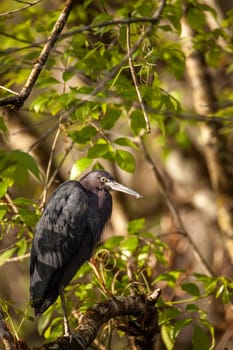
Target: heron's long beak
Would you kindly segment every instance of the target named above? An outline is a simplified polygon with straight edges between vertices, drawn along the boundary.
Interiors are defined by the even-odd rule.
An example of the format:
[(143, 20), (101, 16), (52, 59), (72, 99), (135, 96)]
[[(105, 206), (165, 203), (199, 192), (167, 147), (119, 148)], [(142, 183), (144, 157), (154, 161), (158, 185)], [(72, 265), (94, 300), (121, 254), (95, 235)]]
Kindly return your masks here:
[(117, 191), (125, 193), (133, 196), (137, 198), (137, 199), (142, 198), (142, 195), (141, 195), (135, 191), (127, 187), (122, 185), (119, 183), (115, 181), (108, 180), (105, 184), (108, 188), (114, 191)]

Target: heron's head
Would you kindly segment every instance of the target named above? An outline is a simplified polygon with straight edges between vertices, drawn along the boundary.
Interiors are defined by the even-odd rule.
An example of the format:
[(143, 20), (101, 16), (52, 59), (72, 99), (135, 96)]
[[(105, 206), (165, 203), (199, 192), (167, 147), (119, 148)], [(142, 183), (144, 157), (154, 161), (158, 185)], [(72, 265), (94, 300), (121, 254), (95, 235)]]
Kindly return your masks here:
[(80, 179), (80, 184), (88, 190), (95, 192), (102, 191), (117, 191), (125, 193), (133, 196), (137, 198), (141, 198), (142, 197), (140, 194), (133, 190), (115, 181), (112, 175), (107, 172), (103, 170), (95, 170), (97, 171), (92, 171), (90, 172)]

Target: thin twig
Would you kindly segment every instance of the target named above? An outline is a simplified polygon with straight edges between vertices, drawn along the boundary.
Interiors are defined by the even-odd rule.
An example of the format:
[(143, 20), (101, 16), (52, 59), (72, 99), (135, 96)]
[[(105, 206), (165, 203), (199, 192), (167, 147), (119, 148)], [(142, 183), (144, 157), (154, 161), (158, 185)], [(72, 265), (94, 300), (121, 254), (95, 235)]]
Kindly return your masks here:
[(57, 40), (67, 21), (73, 5), (73, 0), (67, 0), (63, 9), (59, 17), (55, 23), (51, 34), (48, 39), (33, 67), (27, 79), (18, 96), (12, 96), (0, 99), (0, 106), (10, 105), (16, 107), (14, 108), (19, 108), (23, 105), (25, 101), (29, 96), (36, 82), (41, 71), (47, 60), (49, 55), (53, 48)]
[(141, 147), (146, 159), (151, 165), (153, 169), (154, 173), (159, 185), (161, 191), (163, 195), (167, 205), (175, 221), (179, 231), (185, 236), (193, 250), (193, 252), (197, 260), (198, 260), (208, 276), (214, 276), (214, 274), (211, 268), (208, 264), (207, 262), (201, 254), (198, 248), (193, 240), (186, 230), (183, 223), (178, 211), (176, 208), (169, 191), (163, 178), (160, 172), (155, 163), (152, 159), (146, 147), (143, 139), (141, 137)]
[(10, 258), (4, 260), (4, 264), (6, 263), (17, 262), (22, 261), (29, 258), (30, 257), (30, 253), (25, 254), (23, 255)]
[(16, 92), (12, 90), (1, 85), (0, 86), (1, 89), (6, 91), (14, 95), (18, 95), (18, 92)]
[(27, 9), (25, 8), (31, 7), (39, 3), (42, 0), (37, 0), (31, 3), (29, 2), (27, 2), (26, 5), (20, 8), (19, 8), (12, 10), (6, 12), (0, 13), (0, 17), (4, 17), (9, 16), (21, 11)]
[[(31, 124), (23, 127), (13, 132), (10, 132), (9, 134), (10, 136), (14, 136), (18, 134), (26, 132), (31, 130), (40, 128), (41, 127), (45, 124), (51, 122), (51, 121), (57, 119), (53, 116), (52, 116), (48, 118)], [(26, 109), (25, 109), (26, 111), (28, 110)]]
[(40, 208), (44, 208), (45, 202), (46, 202), (47, 194), (49, 187), (49, 179), (52, 163), (53, 158), (56, 146), (60, 133), (61, 133), (61, 129), (60, 124), (55, 135), (51, 149), (48, 165), (45, 177), (45, 184), (43, 192), (42, 201), (40, 207)]
[(13, 210), (14, 214), (18, 214), (19, 213), (18, 210), (17, 205), (16, 207), (10, 195), (8, 194), (10, 193), (6, 193), (5, 196), (4, 196), (8, 204), (12, 209), (12, 212)]
[[(157, 18), (157, 10), (155, 14), (151, 17), (141, 17), (127, 18), (115, 20), (109, 20), (96, 24), (86, 25), (80, 28), (64, 33), (59, 36), (59, 39), (61, 39), (69, 37), (83, 32), (92, 31), (96, 29), (104, 28), (110, 26), (115, 26), (132, 24), (137, 23), (149, 23), (153, 25), (153, 24), (157, 22), (157, 21), (160, 16), (160, 14), (159, 13)], [(158, 11), (163, 10), (163, 8), (161, 9), (159, 5)], [(165, 1), (161, 1), (161, 3), (163, 7), (163, 3), (167, 2)]]
[(56, 168), (54, 172), (50, 178), (49, 182), (48, 183), (48, 189), (51, 186), (55, 179), (59, 171), (59, 170), (66, 159), (68, 155), (72, 149), (74, 145), (74, 142), (72, 142), (72, 143), (66, 150), (60, 162)]
[(138, 98), (141, 109), (144, 116), (145, 121), (146, 125), (146, 129), (147, 133), (151, 133), (151, 129), (149, 119), (149, 117), (147, 113), (145, 104), (140, 91), (139, 86), (136, 75), (132, 59), (131, 47), (130, 36), (131, 35), (130, 30), (130, 24), (128, 24), (127, 27), (126, 36), (127, 48), (128, 58), (130, 70), (134, 85)]
[(56, 123), (56, 125), (50, 128), (42, 135), (32, 144), (30, 146), (27, 151), (27, 153), (31, 152), (34, 148), (49, 136), (57, 129), (58, 125)]

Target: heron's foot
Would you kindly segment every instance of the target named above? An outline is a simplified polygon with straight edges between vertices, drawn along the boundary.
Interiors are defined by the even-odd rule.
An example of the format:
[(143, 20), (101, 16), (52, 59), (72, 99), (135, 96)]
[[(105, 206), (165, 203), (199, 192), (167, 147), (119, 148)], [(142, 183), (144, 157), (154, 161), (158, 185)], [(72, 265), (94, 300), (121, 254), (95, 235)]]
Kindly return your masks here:
[(71, 331), (67, 316), (65, 314), (63, 322), (64, 326), (64, 336), (66, 337), (70, 337), (70, 336), (72, 333), (72, 331)]

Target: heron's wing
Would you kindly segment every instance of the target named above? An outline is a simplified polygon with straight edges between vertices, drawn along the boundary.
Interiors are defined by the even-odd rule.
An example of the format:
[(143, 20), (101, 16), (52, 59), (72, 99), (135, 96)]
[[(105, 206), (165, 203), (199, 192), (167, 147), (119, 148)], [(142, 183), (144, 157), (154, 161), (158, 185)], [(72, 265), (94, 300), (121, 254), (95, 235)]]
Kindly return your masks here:
[[(46, 290), (51, 283), (52, 279), (56, 272), (62, 269), (79, 250), (85, 237), (88, 223), (88, 199), (86, 194), (80, 184), (75, 181), (67, 181), (59, 187), (50, 198), (44, 212), (37, 225), (31, 251), (30, 271), (31, 277), (30, 291), (32, 300), (40, 299), (44, 297)], [(86, 257), (84, 261), (90, 257)]]

